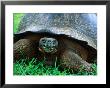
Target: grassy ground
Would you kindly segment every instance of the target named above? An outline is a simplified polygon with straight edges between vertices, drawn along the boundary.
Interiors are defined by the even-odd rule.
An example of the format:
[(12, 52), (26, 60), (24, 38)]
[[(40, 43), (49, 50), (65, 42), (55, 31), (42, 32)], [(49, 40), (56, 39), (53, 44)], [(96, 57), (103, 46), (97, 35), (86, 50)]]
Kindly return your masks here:
[(61, 67), (60, 69), (60, 66), (56, 66), (56, 64), (53, 65), (55, 66), (50, 66), (44, 65), (45, 61), (37, 61), (37, 59), (35, 58), (31, 58), (33, 59), (22, 59), (18, 61), (15, 63), (14, 64), (14, 75), (96, 75), (96, 64), (94, 64), (92, 65), (93, 71), (91, 72), (83, 71), (81, 68), (80, 71), (76, 72), (78, 71), (72, 71), (74, 70), (65, 68), (64, 70), (60, 71)]
[[(61, 71), (59, 66), (56, 66), (56, 62), (54, 66), (48, 66), (44, 65), (44, 61), (39, 61), (35, 58), (31, 58), (33, 59), (21, 59), (15, 63), (14, 62), (13, 72), (14, 70), (14, 75), (97, 75), (97, 66), (96, 64), (92, 64), (93, 71), (91, 72), (89, 72), (82, 70), (82, 67), (81, 70), (77, 72), (72, 70), (73, 69), (66, 69), (65, 67), (65, 69)], [(14, 14), (14, 33), (16, 33), (18, 28), (19, 23), (21, 19), (24, 14)]]

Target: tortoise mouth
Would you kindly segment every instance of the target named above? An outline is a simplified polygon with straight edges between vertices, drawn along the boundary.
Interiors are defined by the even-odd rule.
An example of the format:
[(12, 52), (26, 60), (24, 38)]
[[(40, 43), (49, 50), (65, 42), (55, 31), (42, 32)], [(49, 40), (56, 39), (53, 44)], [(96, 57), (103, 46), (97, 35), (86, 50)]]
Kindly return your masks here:
[(48, 53), (53, 53), (57, 52), (58, 45), (58, 41), (54, 38), (50, 38), (44, 37), (40, 39), (39, 44), (40, 51)]

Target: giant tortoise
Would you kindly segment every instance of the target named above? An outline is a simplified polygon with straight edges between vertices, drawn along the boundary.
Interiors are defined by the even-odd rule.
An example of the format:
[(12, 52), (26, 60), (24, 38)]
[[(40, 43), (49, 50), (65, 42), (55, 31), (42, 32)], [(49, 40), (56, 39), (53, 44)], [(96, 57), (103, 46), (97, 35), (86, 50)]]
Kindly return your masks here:
[(15, 34), (14, 32), (14, 60), (19, 60), (17, 59), (26, 57), (30, 58), (35, 57), (36, 59), (41, 60), (45, 57), (46, 58), (45, 63), (48, 65), (53, 65), (56, 60), (56, 57), (58, 60), (60, 65), (63, 67), (74, 69), (79, 69), (81, 65), (82, 66), (87, 70), (90, 70), (91, 66), (91, 64), (97, 58), (97, 14), (93, 13), (26, 13), (22, 18), (19, 25), (18, 30)]

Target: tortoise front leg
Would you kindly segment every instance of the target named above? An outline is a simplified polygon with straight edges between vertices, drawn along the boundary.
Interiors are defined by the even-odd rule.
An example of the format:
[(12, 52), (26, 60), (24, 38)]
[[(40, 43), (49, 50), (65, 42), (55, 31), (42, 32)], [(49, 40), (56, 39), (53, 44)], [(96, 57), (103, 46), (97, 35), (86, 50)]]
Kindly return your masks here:
[(71, 68), (72, 69), (76, 70), (80, 70), (83, 65), (84, 70), (89, 71), (91, 71), (91, 64), (82, 59), (77, 53), (70, 49), (66, 49), (61, 56), (61, 62), (60, 62), (63, 67)]
[(13, 46), (14, 50), (13, 53), (14, 51), (14, 61), (21, 59), (31, 58), (36, 56), (37, 51), (36, 50), (36, 44), (32, 41), (29, 39), (21, 39), (15, 43), (14, 44), (14, 48)]

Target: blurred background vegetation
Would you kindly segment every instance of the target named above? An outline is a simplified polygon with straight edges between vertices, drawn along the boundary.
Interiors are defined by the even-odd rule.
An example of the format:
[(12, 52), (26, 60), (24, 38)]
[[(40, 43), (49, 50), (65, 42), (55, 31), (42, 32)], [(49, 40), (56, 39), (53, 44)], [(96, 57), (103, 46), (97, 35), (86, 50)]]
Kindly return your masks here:
[(24, 15), (23, 13), (15, 13), (13, 14), (14, 24), (14, 33), (16, 33), (17, 32), (19, 23), (21, 19)]

